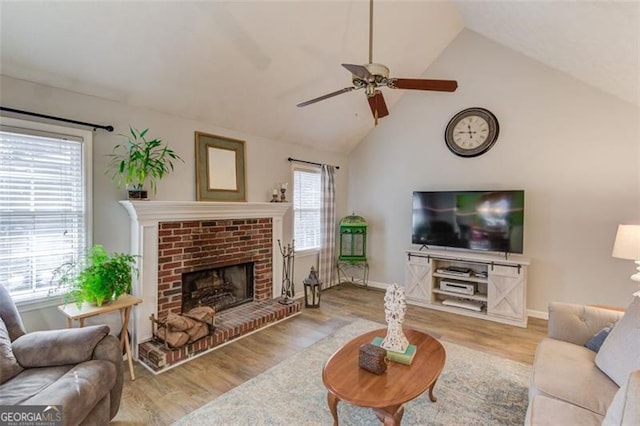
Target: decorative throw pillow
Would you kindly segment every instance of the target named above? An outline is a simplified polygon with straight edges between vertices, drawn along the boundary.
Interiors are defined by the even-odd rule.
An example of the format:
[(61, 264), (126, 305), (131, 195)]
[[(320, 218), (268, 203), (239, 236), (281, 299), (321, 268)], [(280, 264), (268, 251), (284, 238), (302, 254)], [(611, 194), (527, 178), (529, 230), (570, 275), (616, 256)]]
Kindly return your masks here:
[(15, 376), (20, 373), (23, 369), (17, 361), (13, 353), (11, 341), (5, 324), (0, 317), (0, 384), (4, 383)]
[(615, 322), (603, 328), (599, 331), (586, 342), (584, 346), (593, 351), (597, 353), (600, 349), (603, 344), (611, 331), (615, 327)]
[(604, 342), (595, 358), (596, 366), (621, 387), (627, 380), (632, 371), (640, 369), (640, 297), (635, 297), (627, 308), (623, 316), (616, 325)]

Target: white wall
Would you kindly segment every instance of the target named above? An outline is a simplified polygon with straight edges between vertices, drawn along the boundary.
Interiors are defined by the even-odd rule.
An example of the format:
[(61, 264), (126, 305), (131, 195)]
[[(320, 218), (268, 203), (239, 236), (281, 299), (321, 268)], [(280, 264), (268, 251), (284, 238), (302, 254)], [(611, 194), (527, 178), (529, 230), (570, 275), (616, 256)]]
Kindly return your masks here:
[[(195, 150), (194, 132), (199, 131), (246, 141), (246, 158), (247, 200), (257, 202), (271, 200), (271, 191), (277, 182), (292, 182), (291, 167), (286, 158), (290, 157), (341, 166), (336, 175), (336, 210), (338, 218), (345, 215), (347, 200), (347, 172), (345, 155), (294, 145), (218, 127), (211, 124), (168, 115), (90, 96), (3, 76), (0, 76), (0, 102), (2, 106), (83, 121), (114, 125), (115, 130), (112, 134), (98, 129), (94, 134), (93, 187), (93, 242), (102, 244), (110, 251), (129, 251), (129, 217), (117, 201), (126, 198), (124, 190), (118, 188), (104, 172), (108, 161), (107, 156), (116, 144), (125, 140), (117, 134), (126, 134), (130, 124), (140, 129), (149, 128), (149, 135), (166, 141), (184, 160), (184, 164), (178, 163), (175, 171), (159, 182), (157, 194), (153, 198), (159, 200), (195, 200)], [(54, 308), (23, 312), (24, 325), (30, 330), (64, 326), (61, 314)], [(302, 257), (300, 265), (296, 265), (296, 277), (306, 278), (314, 257)], [(284, 244), (292, 239), (292, 216), (290, 212), (284, 216)], [(296, 282), (296, 296), (302, 290), (301, 283)], [(7, 114), (19, 118), (26, 117)]]
[[(390, 107), (390, 114), (349, 155), (349, 211), (355, 210), (369, 221), (369, 246), (370, 280), (387, 283), (404, 281), (404, 250), (411, 247), (411, 197), (414, 190), (487, 189), (525, 189), (525, 256), (531, 258), (528, 293), (528, 309), (544, 312), (549, 301), (627, 305), (637, 285), (628, 279), (633, 270), (633, 262), (611, 258), (611, 251), (618, 223), (640, 223), (640, 155), (639, 108), (602, 92), (466, 29), (450, 45), (428, 70), (423, 77), (457, 79), (460, 88), (454, 93), (407, 92), (397, 104)], [(495, 146), (488, 153), (476, 158), (460, 158), (449, 152), (443, 140), (444, 129), (450, 118), (458, 111), (475, 105), (493, 111), (500, 123), (500, 135)]]

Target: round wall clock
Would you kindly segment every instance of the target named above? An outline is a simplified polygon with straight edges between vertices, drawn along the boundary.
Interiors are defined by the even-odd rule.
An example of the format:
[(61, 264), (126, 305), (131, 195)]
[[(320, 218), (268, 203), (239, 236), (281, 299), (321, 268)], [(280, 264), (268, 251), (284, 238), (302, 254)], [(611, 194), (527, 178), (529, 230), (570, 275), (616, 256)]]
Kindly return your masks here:
[(499, 131), (499, 124), (495, 115), (486, 109), (475, 107), (463, 110), (454, 115), (449, 122), (445, 131), (445, 141), (447, 146), (454, 154), (464, 157), (473, 157), (478, 156), (488, 151), (495, 143), (498, 137)]

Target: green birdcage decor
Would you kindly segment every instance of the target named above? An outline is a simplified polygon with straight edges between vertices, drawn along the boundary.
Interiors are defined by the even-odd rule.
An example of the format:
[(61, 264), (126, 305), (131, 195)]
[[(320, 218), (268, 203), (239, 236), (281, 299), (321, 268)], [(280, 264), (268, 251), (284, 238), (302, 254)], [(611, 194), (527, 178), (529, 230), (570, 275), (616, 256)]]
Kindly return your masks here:
[(367, 224), (366, 220), (362, 217), (352, 213), (352, 215), (345, 217), (340, 221), (339, 228), (340, 248), (339, 261), (358, 262), (366, 262)]

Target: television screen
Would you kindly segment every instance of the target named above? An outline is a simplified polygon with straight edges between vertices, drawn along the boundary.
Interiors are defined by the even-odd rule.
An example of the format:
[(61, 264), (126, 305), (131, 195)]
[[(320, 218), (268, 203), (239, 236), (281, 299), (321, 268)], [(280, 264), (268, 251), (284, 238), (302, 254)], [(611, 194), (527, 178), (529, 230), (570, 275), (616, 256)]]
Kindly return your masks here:
[(512, 191), (459, 191), (413, 192), (412, 243), (429, 246), (460, 248), (474, 250), (516, 253), (523, 254), (524, 190)]

